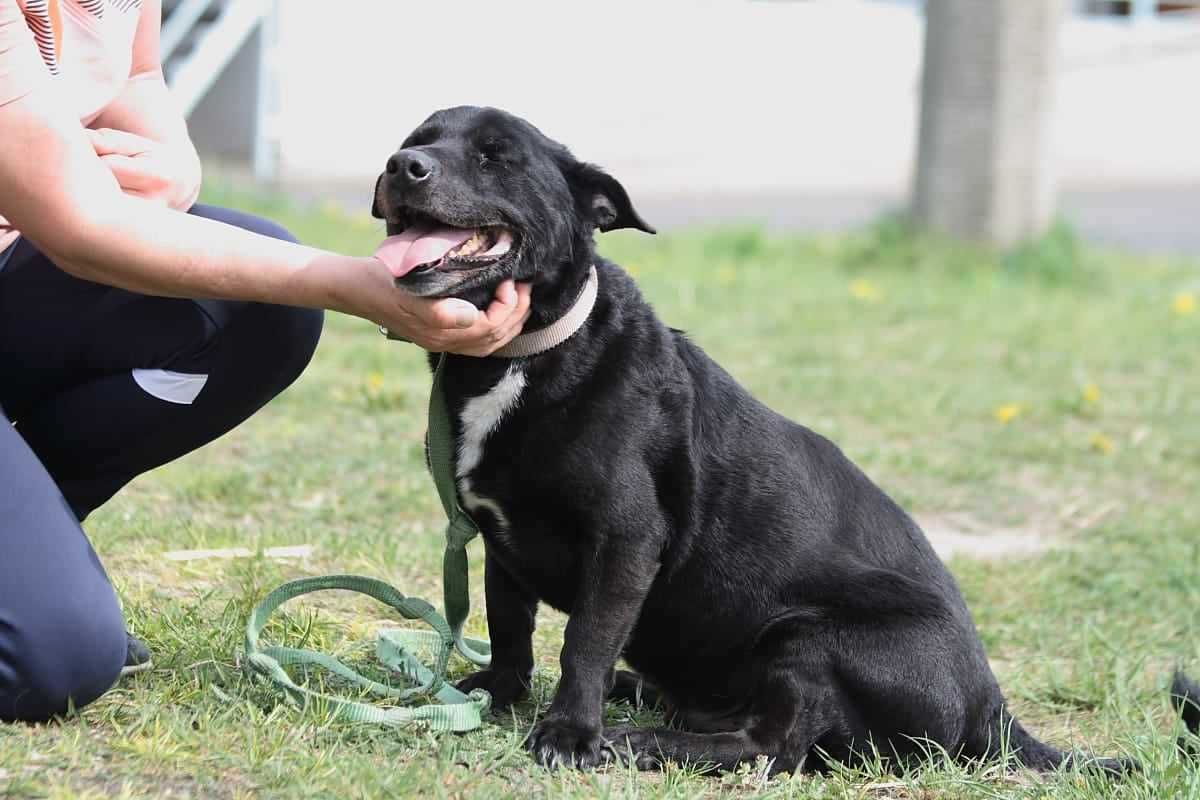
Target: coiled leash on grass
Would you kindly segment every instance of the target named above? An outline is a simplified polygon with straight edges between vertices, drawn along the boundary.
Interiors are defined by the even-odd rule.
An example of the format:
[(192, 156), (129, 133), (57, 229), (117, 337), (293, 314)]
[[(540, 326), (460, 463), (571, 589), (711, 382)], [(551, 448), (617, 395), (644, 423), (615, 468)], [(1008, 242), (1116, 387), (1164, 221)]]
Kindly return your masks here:
[[(436, 367), (430, 397), (427, 441), (430, 470), (448, 520), (443, 568), (445, 618), (423, 599), (407, 597), (383, 581), (356, 575), (337, 575), (294, 580), (270, 592), (253, 610), (247, 625), (242, 665), (248, 674), (261, 676), (301, 703), (319, 699), (342, 720), (395, 725), (424, 721), (434, 730), (463, 732), (478, 728), (491, 703), (490, 694), (478, 688), (466, 695), (444, 680), (451, 652), (455, 650), (477, 666), (489, 666), (491, 649), (488, 641), (464, 637), (463, 628), (469, 612), (469, 577), (466, 546), (480, 531), (459, 504), (452, 460), (452, 432), (442, 384), (445, 354)], [(376, 655), (384, 665), (417, 685), (402, 690), (366, 678), (333, 657), (316, 651), (273, 646), (260, 649), (259, 636), (272, 613), (283, 603), (302, 594), (331, 589), (348, 590), (366, 594), (392, 607), (407, 619), (423, 621), (434, 630), (389, 629), (378, 632)], [(376, 695), (403, 702), (419, 696), (431, 696), (437, 701), (417, 707), (381, 706), (316, 692), (292, 681), (284, 666), (313, 663)], [(432, 645), (436, 653), (432, 669), (422, 664), (413, 651)]]

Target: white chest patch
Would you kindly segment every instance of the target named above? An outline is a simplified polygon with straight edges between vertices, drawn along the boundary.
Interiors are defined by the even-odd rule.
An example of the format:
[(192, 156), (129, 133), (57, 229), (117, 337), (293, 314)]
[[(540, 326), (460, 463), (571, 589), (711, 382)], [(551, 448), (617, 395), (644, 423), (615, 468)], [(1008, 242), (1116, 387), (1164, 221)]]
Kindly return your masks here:
[(469, 475), (482, 460), (484, 443), (498, 426), (505, 415), (515, 407), (525, 386), (526, 379), (523, 370), (515, 363), (506, 372), (496, 385), (484, 395), (472, 398), (465, 403), (459, 418), (461, 429), (456, 462), (456, 476), (461, 499), (467, 511), (486, 509), (495, 516), (499, 525), (507, 530), (508, 521), (496, 502), (490, 499), (472, 492)]
[(504, 417), (516, 404), (525, 385), (524, 371), (514, 364), (491, 389), (483, 395), (469, 399), (465, 404), (460, 416), (461, 431), (457, 455), (456, 472), (457, 477), (466, 477), (482, 460), (484, 442), (496, 428)]

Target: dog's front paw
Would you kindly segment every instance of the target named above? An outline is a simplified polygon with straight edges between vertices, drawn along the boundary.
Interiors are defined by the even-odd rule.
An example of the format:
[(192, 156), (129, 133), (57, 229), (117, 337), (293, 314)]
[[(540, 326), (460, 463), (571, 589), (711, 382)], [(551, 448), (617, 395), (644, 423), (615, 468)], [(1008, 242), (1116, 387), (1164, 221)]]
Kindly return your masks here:
[(513, 704), (525, 698), (529, 692), (529, 687), (519, 674), (511, 670), (494, 670), (489, 668), (477, 671), (456, 684), (456, 688), (465, 693), (475, 689), (484, 689), (492, 696), (492, 711), (503, 711)]
[(547, 718), (537, 725), (526, 741), (526, 746), (539, 764), (548, 768), (569, 767), (580, 769), (591, 769), (612, 759), (612, 751), (604, 740), (598, 727), (583, 726), (562, 718)]

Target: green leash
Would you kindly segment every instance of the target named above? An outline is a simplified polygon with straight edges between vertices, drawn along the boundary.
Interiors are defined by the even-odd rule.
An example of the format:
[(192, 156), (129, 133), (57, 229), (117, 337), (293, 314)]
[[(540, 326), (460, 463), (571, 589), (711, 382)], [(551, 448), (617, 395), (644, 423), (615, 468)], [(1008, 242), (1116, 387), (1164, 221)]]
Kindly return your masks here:
[[(480, 531), (459, 504), (453, 465), (453, 435), (443, 389), (443, 374), (446, 358), (443, 353), (435, 370), (429, 405), (427, 442), (430, 469), (448, 521), (443, 562), (444, 618), (425, 600), (406, 596), (385, 582), (361, 576), (339, 575), (293, 580), (269, 593), (253, 611), (247, 625), (242, 665), (248, 674), (261, 676), (299, 702), (320, 701), (341, 720), (403, 726), (421, 720), (437, 731), (469, 731), (478, 728), (492, 701), (486, 691), (476, 689), (466, 695), (444, 680), (451, 652), (456, 650), (474, 664), (486, 668), (491, 659), (489, 642), (465, 637), (462, 631), (469, 613), (469, 577), (466, 546)], [(366, 678), (333, 657), (314, 651), (273, 646), (260, 648), (259, 637), (271, 614), (283, 603), (302, 594), (333, 589), (361, 592), (392, 607), (408, 620), (421, 620), (433, 630), (388, 629), (379, 632), (376, 649), (380, 662), (415, 685), (401, 690)], [(294, 682), (283, 667), (300, 664), (317, 665), (378, 696), (404, 702), (419, 696), (432, 696), (436, 701), (419, 707), (384, 707), (316, 692)], [(432, 670), (414, 655), (415, 649), (432, 647), (436, 654)]]

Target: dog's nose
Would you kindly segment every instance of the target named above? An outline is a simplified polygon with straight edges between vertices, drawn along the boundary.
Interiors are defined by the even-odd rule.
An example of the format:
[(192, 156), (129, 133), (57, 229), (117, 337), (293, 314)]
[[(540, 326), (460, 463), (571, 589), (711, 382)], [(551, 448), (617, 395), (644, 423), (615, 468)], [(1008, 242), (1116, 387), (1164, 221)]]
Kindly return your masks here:
[(387, 173), (408, 184), (416, 184), (426, 181), (435, 173), (436, 163), (433, 158), (426, 154), (416, 150), (401, 150), (388, 159), (386, 166)]

